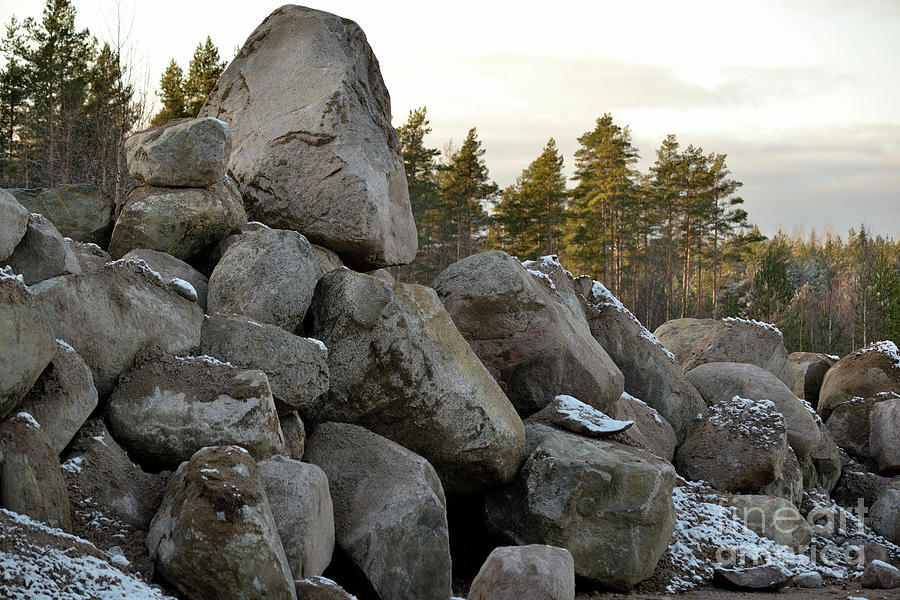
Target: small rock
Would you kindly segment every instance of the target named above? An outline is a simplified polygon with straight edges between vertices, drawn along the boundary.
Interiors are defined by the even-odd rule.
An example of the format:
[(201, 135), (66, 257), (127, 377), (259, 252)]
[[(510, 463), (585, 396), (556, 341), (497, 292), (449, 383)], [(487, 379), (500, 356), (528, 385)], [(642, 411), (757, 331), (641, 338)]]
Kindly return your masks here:
[(305, 451), (305, 446), (306, 436), (304, 424), (296, 410), (283, 415), (279, 415), (279, 419), (281, 427), (285, 440), (285, 451), (288, 456), (296, 460), (301, 460)]
[(574, 561), (571, 554), (566, 549), (544, 545), (499, 547), (491, 552), (472, 583), (467, 600), (575, 600), (575, 576)]
[(801, 588), (815, 589), (822, 588), (824, 584), (822, 576), (816, 572), (807, 572), (805, 573), (801, 573), (795, 576), (793, 580), (793, 584)]
[(732, 569), (724, 568), (715, 568), (713, 578), (713, 585), (726, 589), (732, 589), (762, 591), (775, 591), (783, 588), (790, 584), (793, 578), (793, 574), (780, 564), (765, 564), (753, 567)]
[(571, 396), (565, 395), (559, 395), (548, 405), (527, 419), (525, 423), (540, 423), (552, 426), (588, 437), (597, 438), (612, 436), (627, 430), (633, 426), (635, 421), (627, 420), (623, 421), (617, 420)]
[(355, 597), (348, 593), (335, 582), (324, 577), (319, 576), (295, 581), (298, 600), (355, 600)]
[(880, 560), (874, 560), (867, 564), (861, 580), (861, 584), (864, 588), (873, 589), (893, 589), (900, 588), (900, 569)]

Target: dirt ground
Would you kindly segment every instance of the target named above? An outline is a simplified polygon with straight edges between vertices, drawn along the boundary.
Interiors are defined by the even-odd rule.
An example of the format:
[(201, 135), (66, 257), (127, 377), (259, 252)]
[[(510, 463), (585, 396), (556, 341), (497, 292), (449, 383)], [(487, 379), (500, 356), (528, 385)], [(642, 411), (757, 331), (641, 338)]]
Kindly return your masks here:
[(857, 587), (851, 586), (845, 588), (838, 586), (827, 586), (820, 589), (811, 589), (789, 588), (776, 592), (743, 592), (727, 591), (714, 588), (701, 588), (673, 595), (638, 593), (626, 594), (610, 593), (579, 594), (575, 600), (846, 600), (852, 597), (870, 600), (900, 600), (900, 589), (892, 590), (862, 590)]

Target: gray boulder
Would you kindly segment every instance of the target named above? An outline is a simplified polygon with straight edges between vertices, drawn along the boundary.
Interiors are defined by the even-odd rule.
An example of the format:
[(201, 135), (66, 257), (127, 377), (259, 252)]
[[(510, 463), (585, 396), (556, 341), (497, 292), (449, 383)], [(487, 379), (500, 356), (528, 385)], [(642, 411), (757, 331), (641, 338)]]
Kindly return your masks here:
[(178, 468), (169, 484), (161, 505), (151, 524), (146, 546), (163, 576), (189, 598), (215, 598), (219, 600), (247, 600), (251, 599), (296, 600), (296, 593), (288, 564), (255, 462), (244, 449), (236, 446), (204, 447)]
[(102, 400), (111, 393), (120, 374), (133, 365), (135, 359), (151, 347), (158, 347), (170, 354), (187, 354), (199, 346), (203, 312), (196, 304), (185, 299), (166, 285), (144, 264), (132, 261), (115, 261), (95, 271), (72, 276), (52, 278), (29, 289), (38, 301), (47, 321), (53, 324), (56, 337), (66, 340), (80, 355), (91, 369), (99, 396)]
[(85, 272), (97, 270), (112, 260), (111, 256), (99, 246), (93, 243), (78, 242), (67, 237), (66, 242), (70, 251), (73, 253), (81, 268), (81, 272)]
[(753, 364), (732, 362), (720, 362), (703, 364), (687, 372), (687, 378), (700, 393), (707, 404), (713, 404), (723, 399), (735, 396), (757, 400), (768, 400), (774, 403), (776, 411), (783, 415), (790, 445), (799, 460), (804, 459), (820, 444), (821, 438), (815, 412), (793, 394), (782, 382), (769, 372)]
[(883, 392), (868, 398), (855, 398), (838, 404), (831, 413), (826, 423), (827, 428), (835, 443), (852, 457), (865, 463), (874, 462), (875, 452), (871, 443), (871, 435), (873, 428), (879, 425), (873, 414), (876, 408), (885, 402), (889, 402), (888, 409), (881, 415), (889, 417), (893, 403), (900, 398), (895, 392)]
[(662, 343), (664, 347), (672, 352), (678, 364), (683, 364), (706, 334), (716, 325), (717, 321), (713, 319), (679, 318), (666, 321), (653, 332), (654, 337)]
[(887, 540), (896, 544), (900, 544), (900, 489), (889, 488), (882, 493), (871, 507), (869, 516), (872, 529)]
[(0, 452), (3, 458), (0, 480), (0, 506), (66, 531), (71, 531), (72, 522), (69, 501), (58, 458), (47, 437), (30, 414), (21, 412), (0, 424)]
[(788, 355), (788, 360), (793, 378), (793, 383), (790, 387), (794, 394), (810, 403), (813, 407), (817, 406), (820, 389), (826, 372), (837, 362), (836, 358), (822, 353), (802, 352), (795, 352)]
[(728, 568), (718, 567), (714, 569), (713, 578), (713, 585), (725, 589), (755, 591), (776, 591), (788, 586), (793, 581), (793, 573), (780, 563), (768, 563), (760, 565), (738, 568)]
[(811, 453), (807, 460), (814, 469), (814, 480), (811, 476), (810, 481), (804, 480), (804, 485), (807, 489), (816, 488), (822, 488), (830, 494), (835, 487), (842, 473), (842, 464), (841, 453), (824, 424), (819, 423), (821, 442)]
[(329, 389), (328, 352), (324, 345), (316, 340), (299, 337), (277, 326), (259, 323), (242, 316), (216, 314), (206, 319), (203, 324), (200, 352), (242, 368), (257, 369), (266, 373), (279, 413), (284, 414), (298, 409), (302, 410)]
[(113, 230), (108, 252), (115, 258), (120, 258), (133, 249), (149, 249), (165, 252), (183, 260), (191, 260), (206, 251), (247, 222), (239, 191), (229, 179), (225, 179), (207, 188), (166, 188), (143, 186), (135, 188), (130, 192)]
[(240, 369), (208, 357), (176, 357), (159, 355), (150, 357), (122, 376), (107, 405), (107, 418), (113, 435), (136, 457), (148, 464), (164, 468), (173, 468), (205, 446), (235, 444), (244, 447), (258, 460), (283, 452), (284, 441), (266, 375), (262, 371)]
[(571, 555), (566, 549), (543, 545), (527, 545), (495, 548), (490, 554), (473, 581), (467, 596), (468, 600), (575, 600), (575, 580), (574, 561)]
[(210, 279), (208, 307), (210, 314), (221, 313), (239, 314), (260, 322), (276, 325), (290, 332), (300, 330), (318, 280), (318, 263), (307, 239), (294, 231), (270, 229), (261, 230), (242, 234), (239, 240), (228, 249), (216, 266)]
[(721, 401), (711, 406), (708, 419), (700, 425), (677, 451), (675, 464), (680, 474), (690, 480), (704, 480), (718, 490), (729, 492), (744, 492), (755, 493), (761, 488), (772, 483), (781, 476), (788, 448), (784, 420), (775, 410), (775, 406), (771, 401), (746, 399), (736, 396)]
[(743, 363), (755, 365), (771, 373), (789, 387), (793, 384), (794, 378), (787, 351), (784, 345), (782, 333), (775, 326), (758, 321), (735, 318), (725, 318), (714, 325), (697, 344), (691, 354), (682, 365), (685, 373), (701, 365), (720, 362)]
[(131, 176), (147, 185), (167, 187), (206, 187), (218, 183), (225, 177), (231, 152), (231, 138), (229, 126), (221, 120), (209, 118), (180, 119), (134, 134), (127, 139), (124, 146), (128, 169)]
[(80, 263), (60, 233), (49, 220), (39, 214), (31, 214), (25, 235), (11, 255), (7, 258), (6, 263), (12, 267), (13, 272), (22, 275), (26, 284), (30, 286), (44, 280), (57, 276), (81, 272)]
[(356, 597), (349, 594), (335, 582), (325, 577), (318, 576), (295, 581), (296, 589), (298, 600), (355, 600)]
[(872, 397), (881, 392), (891, 392), (900, 393), (900, 352), (894, 342), (884, 341), (871, 344), (839, 360), (826, 374), (822, 382), (817, 409), (822, 418), (827, 421), (835, 407), (848, 400), (858, 397), (865, 398)]
[(477, 254), (456, 262), (438, 276), (433, 286), (460, 332), (488, 369), (501, 384), (510, 400), (523, 418), (538, 411), (559, 394), (570, 395), (602, 411), (608, 411), (624, 390), (624, 378), (621, 371), (557, 292), (548, 276), (532, 268), (531, 272), (505, 252), (494, 251)]
[(878, 560), (874, 560), (867, 564), (860, 582), (863, 588), (892, 590), (900, 587), (900, 570), (892, 565), (883, 561)]
[(634, 396), (643, 399), (666, 419), (675, 431), (678, 443), (683, 443), (694, 427), (706, 412), (706, 405), (697, 390), (688, 382), (675, 358), (638, 320), (633, 314), (600, 283), (585, 277), (577, 279), (585, 304), (585, 310), (591, 333), (623, 373), (625, 391)]
[(879, 471), (884, 474), (891, 475), (900, 473), (900, 398), (894, 398), (875, 405), (870, 416), (870, 432), (869, 439), (871, 451)]
[(315, 254), (319, 264), (318, 273), (319, 278), (333, 270), (344, 266), (343, 262), (335, 252), (321, 246), (314, 244), (310, 244)]
[(780, 475), (771, 483), (758, 489), (758, 494), (764, 496), (774, 496), (785, 500), (799, 507), (803, 499), (804, 485), (804, 470), (793, 451), (788, 448)]
[(78, 242), (91, 243), (106, 247), (109, 243), (114, 221), (113, 217), (115, 208), (114, 201), (96, 186), (89, 184), (64, 184), (51, 189), (15, 189), (9, 190), (23, 206), (33, 213), (41, 214), (51, 221), (61, 234)]
[(61, 340), (57, 340), (55, 352), (50, 362), (34, 385), (18, 406), (18, 410), (30, 413), (40, 424), (57, 454), (61, 453), (98, 405), (98, 396), (91, 371), (84, 361), (73, 348)]
[(762, 495), (735, 495), (724, 499), (724, 504), (737, 510), (736, 519), (745, 526), (759, 535), (796, 550), (801, 550), (808, 547), (813, 537), (813, 530), (795, 506), (784, 498)]
[(524, 423), (539, 423), (592, 438), (601, 438), (613, 436), (628, 430), (634, 425), (634, 420), (617, 420), (594, 408), (570, 396), (560, 394), (544, 408), (527, 419)]
[(198, 304), (205, 312), (207, 308), (208, 286), (208, 278), (187, 263), (167, 253), (146, 249), (135, 249), (123, 256), (123, 260), (142, 260), (154, 271), (159, 274), (166, 283), (179, 279), (189, 284), (196, 292)]
[(6, 190), (0, 189), (0, 264), (5, 265), (6, 260), (12, 253), (26, 233), (29, 219), (29, 210), (20, 204), (15, 197)]
[(658, 561), (665, 551), (674, 528), (673, 491), (675, 472), (670, 464), (647, 452), (603, 440), (590, 439), (537, 424), (528, 424), (526, 428), (529, 456), (512, 485), (487, 493), (485, 508), (488, 527), (503, 540), (516, 545), (547, 544), (567, 549), (575, 559), (575, 574), (617, 590), (627, 590), (651, 576)]
[(8, 270), (0, 269), (0, 362), (0, 420), (12, 411), (39, 377), (54, 355), (55, 347), (53, 332), (42, 314), (38, 303), (26, 288), (21, 278), (11, 276)]
[(378, 62), (358, 24), (331, 14), (289, 4), (276, 10), (256, 28), (219, 80), (199, 114), (226, 120), (231, 127), (234, 148), (229, 166), (240, 187), (250, 217), (275, 227), (299, 231), (312, 241), (335, 251), (358, 269), (409, 263), (416, 256), (417, 238), (397, 134), (391, 125), (390, 99), (379, 70)]
[(276, 456), (259, 462), (259, 472), (285, 552), (294, 579), (302, 579), (321, 575), (331, 562), (335, 539), (333, 506), (329, 490), (328, 479), (323, 470), (315, 465), (301, 462), (282, 456)]
[(639, 399), (625, 392), (615, 404), (610, 414), (614, 419), (634, 421), (634, 425), (622, 433), (612, 436), (609, 440), (648, 451), (667, 461), (672, 463), (677, 443), (677, 439), (673, 427), (654, 409)]
[(355, 425), (326, 423), (317, 427), (307, 442), (306, 459), (322, 468), (327, 475), (333, 503), (337, 544), (362, 573), (380, 598), (395, 600), (446, 600), (451, 594), (451, 563), (444, 491), (436, 473), (427, 461), (401, 446)]
[(305, 422), (341, 421), (358, 424), (407, 447), (428, 460), (440, 474), (444, 487), (451, 491), (474, 492), (512, 480), (523, 458), (524, 433), (520, 418), (494, 380), (463, 339), (432, 289), (423, 286), (395, 283), (391, 285), (375, 277), (339, 268), (321, 278), (310, 311), (309, 332), (327, 345), (331, 384), (328, 392), (300, 413)]
[(296, 411), (293, 411), (279, 416), (280, 425), (285, 439), (285, 454), (291, 458), (298, 460), (302, 460), (305, 450), (306, 435), (304, 423)]

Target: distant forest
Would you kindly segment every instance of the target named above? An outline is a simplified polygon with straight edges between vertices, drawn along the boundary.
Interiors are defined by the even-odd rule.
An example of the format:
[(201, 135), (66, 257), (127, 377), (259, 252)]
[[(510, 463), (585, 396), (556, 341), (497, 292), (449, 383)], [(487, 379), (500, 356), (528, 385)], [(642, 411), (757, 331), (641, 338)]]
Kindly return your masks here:
[[(900, 247), (893, 238), (871, 237), (862, 226), (842, 237), (831, 234), (800, 239), (780, 233), (769, 240), (761, 235), (742, 206), (741, 183), (728, 169), (727, 155), (680, 142), (673, 134), (663, 139), (647, 174), (636, 170), (638, 150), (633, 146), (629, 129), (605, 113), (579, 139), (571, 181), (563, 174), (563, 160), (553, 138), (511, 186), (501, 190), (491, 179), (482, 145), (474, 126), (457, 148), (450, 143), (441, 151), (424, 143), (430, 129), (426, 108), (418, 108), (398, 128), (411, 200), (419, 234), (419, 254), (414, 264), (393, 269), (400, 279), (427, 284), (452, 262), (479, 251), (500, 249), (524, 259), (554, 253), (570, 271), (600, 280), (652, 330), (669, 318), (743, 316), (775, 323), (783, 331), (788, 349), (845, 354), (871, 341), (900, 338)], [(127, 175), (122, 148), (125, 138), (142, 127), (196, 114), (225, 65), (210, 37), (199, 43), (186, 71), (173, 59), (159, 80), (159, 108), (154, 114), (134, 84), (134, 66), (123, 58), (123, 41), (102, 44), (88, 31), (75, 28), (75, 10), (70, 0), (47, 0), (42, 19), (11, 20), (1, 45), (6, 64), (0, 72), (0, 187), (50, 187), (66, 183), (94, 183), (120, 203), (133, 183)]]

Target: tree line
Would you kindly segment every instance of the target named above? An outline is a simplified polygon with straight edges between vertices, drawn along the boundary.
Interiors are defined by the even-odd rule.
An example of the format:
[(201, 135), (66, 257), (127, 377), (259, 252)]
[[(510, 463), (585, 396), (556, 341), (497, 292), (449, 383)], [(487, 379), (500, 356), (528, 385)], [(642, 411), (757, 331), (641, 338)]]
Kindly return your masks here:
[(667, 320), (680, 317), (748, 317), (775, 323), (784, 333), (787, 346), (793, 351), (819, 351), (843, 354), (877, 339), (900, 339), (900, 247), (892, 238), (870, 237), (864, 228), (851, 232), (846, 242), (834, 234), (806, 239), (790, 238), (781, 233), (768, 240), (749, 219), (739, 192), (743, 184), (730, 173), (726, 154), (708, 151), (668, 135), (655, 151), (655, 160), (645, 174), (635, 168), (639, 155), (633, 144), (629, 127), (617, 124), (609, 113), (597, 119), (592, 129), (579, 136), (571, 187), (564, 173), (564, 160), (553, 138), (510, 186), (501, 189), (491, 181), (476, 128), (471, 128), (459, 149), (450, 144), (441, 152), (424, 142), (431, 130), (425, 107), (410, 111), (406, 122), (398, 127), (410, 195), (419, 234), (419, 253), (414, 264), (394, 270), (401, 279), (427, 284), (449, 264), (478, 251), (500, 249), (523, 259), (556, 253), (568, 270), (601, 280), (651, 330)]
[(171, 119), (196, 115), (225, 66), (210, 37), (197, 46), (186, 76), (173, 59), (161, 79), (159, 96), (163, 107), (150, 119), (150, 105), (136, 88), (136, 66), (126, 54), (127, 34), (123, 34), (121, 22), (115, 24), (116, 40), (101, 43), (86, 29), (78, 29), (75, 24), (76, 12), (71, 0), (47, 0), (41, 18), (10, 19), (0, 46), (5, 63), (0, 74), (0, 187), (51, 187), (68, 183), (93, 183), (120, 204), (134, 182), (128, 177), (123, 150), (124, 142), (130, 134), (151, 124), (161, 124)]

